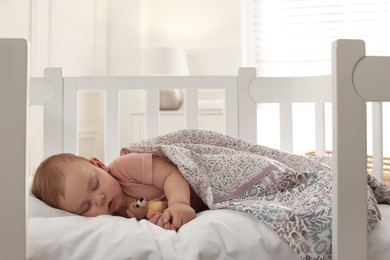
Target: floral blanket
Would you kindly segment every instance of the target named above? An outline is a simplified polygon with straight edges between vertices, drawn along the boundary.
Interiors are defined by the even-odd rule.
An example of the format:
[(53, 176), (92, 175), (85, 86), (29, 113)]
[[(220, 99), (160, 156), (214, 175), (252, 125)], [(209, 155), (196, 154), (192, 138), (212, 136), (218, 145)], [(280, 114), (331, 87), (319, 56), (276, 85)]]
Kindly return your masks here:
[[(175, 132), (129, 145), (121, 149), (121, 154), (133, 152), (151, 152), (156, 156), (167, 157), (175, 164), (200, 198), (212, 209), (228, 208), (248, 212), (266, 224), (286, 241), (295, 252), (303, 259), (331, 259), (331, 244), (332, 178), (330, 166), (316, 159), (287, 153), (259, 145), (255, 145), (239, 139), (208, 131), (190, 129)], [(380, 213), (376, 205), (377, 201), (371, 189), (368, 189), (368, 231), (372, 230), (381, 219)]]

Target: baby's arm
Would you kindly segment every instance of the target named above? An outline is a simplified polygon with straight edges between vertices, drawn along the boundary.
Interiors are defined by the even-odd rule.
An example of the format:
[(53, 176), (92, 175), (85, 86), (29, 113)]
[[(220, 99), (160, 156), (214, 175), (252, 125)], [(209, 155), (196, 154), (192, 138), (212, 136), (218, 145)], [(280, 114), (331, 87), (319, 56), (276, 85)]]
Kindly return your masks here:
[[(195, 218), (195, 210), (190, 205), (190, 188), (188, 183), (184, 178), (175, 165), (163, 159), (153, 157), (152, 184), (163, 190), (168, 201), (168, 207), (159, 218), (151, 216), (150, 221), (164, 228), (169, 223), (174, 226), (168, 229), (179, 229), (184, 224)], [(156, 223), (152, 220), (156, 219)]]

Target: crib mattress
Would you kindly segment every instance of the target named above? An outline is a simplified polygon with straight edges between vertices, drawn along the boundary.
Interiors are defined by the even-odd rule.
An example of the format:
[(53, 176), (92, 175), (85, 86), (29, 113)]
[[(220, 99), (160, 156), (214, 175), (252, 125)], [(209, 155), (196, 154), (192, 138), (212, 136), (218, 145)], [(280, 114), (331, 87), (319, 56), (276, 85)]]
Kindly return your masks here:
[[(191, 260), (206, 259), (258, 259), (259, 255), (263, 259), (299, 259), (285, 241), (284, 241), (265, 225), (250, 215), (245, 213), (231, 210), (210, 210), (198, 214), (197, 218), (185, 225), (177, 232), (164, 230), (152, 224), (145, 220), (139, 221), (112, 216), (101, 216), (93, 218), (82, 217), (51, 209), (47, 209), (44, 217), (31, 211), (31, 217), (28, 222), (28, 259), (168, 259), (187, 259)], [(378, 227), (369, 235), (368, 254), (368, 259), (375, 260), (381, 260), (390, 259), (390, 251), (388, 247), (390, 240), (390, 205), (379, 205), (383, 218)]]

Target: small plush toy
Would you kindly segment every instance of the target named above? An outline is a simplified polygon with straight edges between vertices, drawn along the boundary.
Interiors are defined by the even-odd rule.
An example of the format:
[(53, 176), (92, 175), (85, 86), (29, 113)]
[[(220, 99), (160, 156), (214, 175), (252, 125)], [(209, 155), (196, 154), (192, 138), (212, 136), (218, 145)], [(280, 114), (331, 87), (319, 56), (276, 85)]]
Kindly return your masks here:
[(148, 211), (157, 212), (163, 212), (167, 207), (167, 203), (166, 201), (154, 200), (148, 201), (144, 198), (142, 197), (137, 200), (131, 202), (127, 210), (126, 209), (127, 214), (129, 217), (133, 217), (139, 220), (144, 219)]

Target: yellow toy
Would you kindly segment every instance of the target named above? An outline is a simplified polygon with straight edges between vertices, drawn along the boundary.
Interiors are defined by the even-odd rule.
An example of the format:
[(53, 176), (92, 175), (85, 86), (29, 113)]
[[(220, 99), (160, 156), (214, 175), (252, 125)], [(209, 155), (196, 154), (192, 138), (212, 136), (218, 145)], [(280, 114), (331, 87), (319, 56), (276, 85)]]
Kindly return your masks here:
[(148, 201), (144, 198), (142, 197), (137, 200), (131, 202), (127, 210), (126, 209), (127, 214), (129, 217), (133, 217), (139, 220), (144, 219), (148, 211), (155, 212), (163, 212), (167, 207), (167, 203), (166, 201), (154, 200)]

